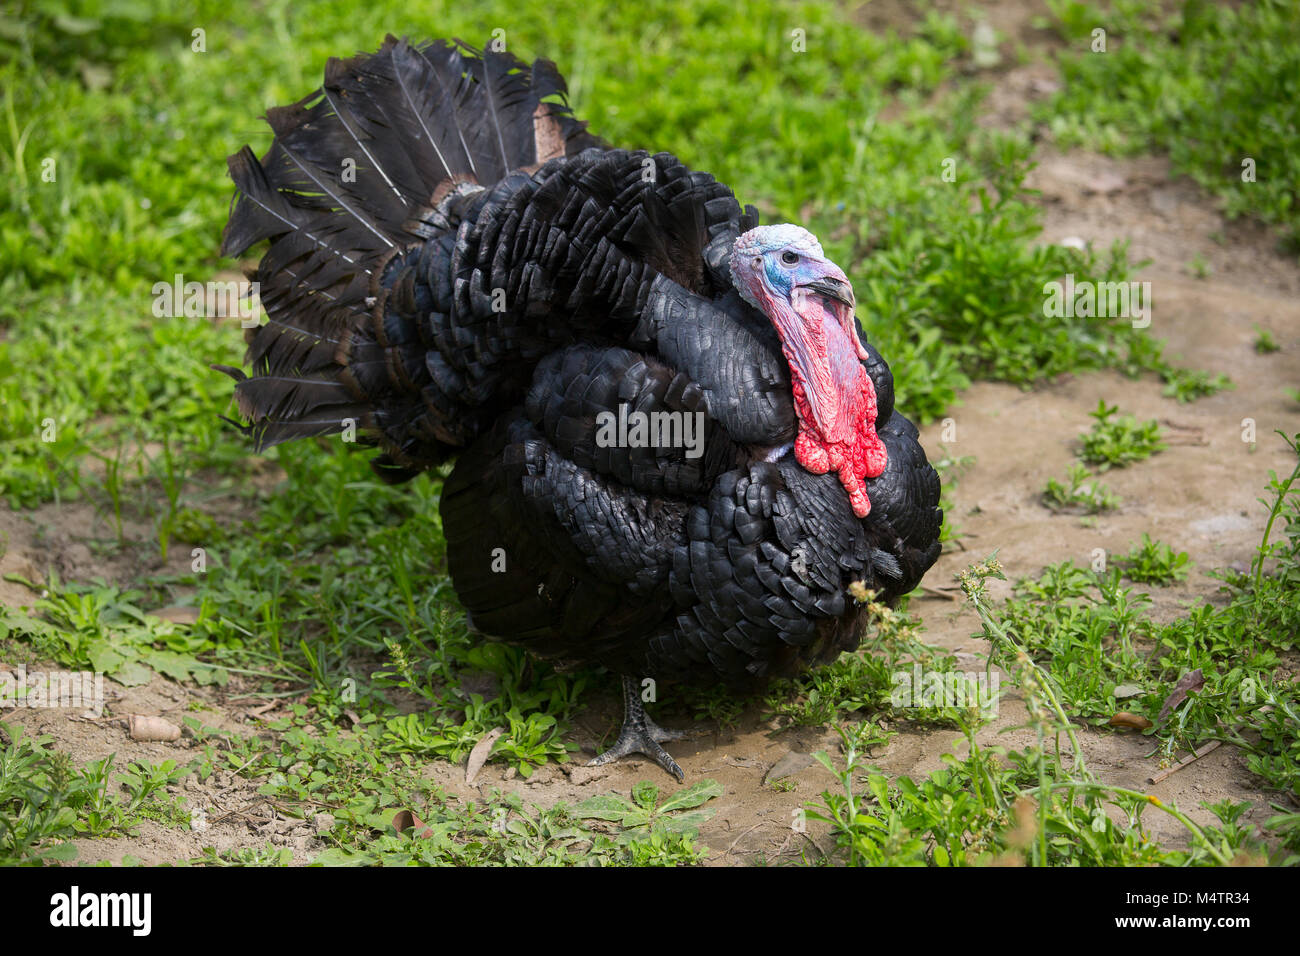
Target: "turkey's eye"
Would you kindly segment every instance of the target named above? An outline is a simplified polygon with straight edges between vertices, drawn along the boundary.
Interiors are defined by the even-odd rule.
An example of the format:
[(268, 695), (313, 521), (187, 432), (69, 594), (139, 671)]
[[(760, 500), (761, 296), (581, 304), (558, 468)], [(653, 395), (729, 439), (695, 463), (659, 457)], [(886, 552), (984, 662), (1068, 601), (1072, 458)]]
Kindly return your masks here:
[(799, 255), (793, 251), (787, 250), (782, 253), (781, 258), (782, 263), (788, 266), (796, 265), (799, 261)]

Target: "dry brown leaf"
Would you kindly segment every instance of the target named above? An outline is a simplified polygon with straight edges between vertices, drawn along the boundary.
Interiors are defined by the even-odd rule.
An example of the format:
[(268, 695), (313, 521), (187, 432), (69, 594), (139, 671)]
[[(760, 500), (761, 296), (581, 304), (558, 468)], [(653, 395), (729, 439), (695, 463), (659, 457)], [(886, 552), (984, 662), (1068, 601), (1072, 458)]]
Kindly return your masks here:
[(249, 717), (259, 717), (280, 706), (281, 700), (272, 700), (257, 707), (244, 711)]
[(500, 727), (495, 727), (486, 734), (474, 747), (470, 753), (466, 767), (466, 784), (472, 784), (486, 762), (497, 739), (503, 735), (504, 729)]
[(404, 833), (408, 830), (413, 830), (412, 835), (417, 838), (429, 838), (432, 834), (432, 830), (410, 810), (401, 810), (394, 816), (392, 824), (398, 833)]
[(1180, 679), (1164, 702), (1157, 719), (1163, 721), (1171, 711), (1181, 704), (1191, 692), (1200, 690), (1205, 684), (1205, 680), (1202, 670), (1198, 668), (1186, 674)]
[(1120, 727), (1138, 730), (1144, 730), (1153, 726), (1151, 721), (1140, 715), (1127, 712), (1116, 712), (1109, 721), (1109, 725), (1113, 727)]

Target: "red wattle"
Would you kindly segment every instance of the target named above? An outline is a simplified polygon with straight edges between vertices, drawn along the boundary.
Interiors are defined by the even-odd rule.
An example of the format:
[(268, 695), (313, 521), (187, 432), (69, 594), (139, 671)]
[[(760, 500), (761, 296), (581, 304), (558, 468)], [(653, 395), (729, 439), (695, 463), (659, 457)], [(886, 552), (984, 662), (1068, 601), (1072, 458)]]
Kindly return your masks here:
[(887, 464), (887, 451), (875, 428), (878, 410), (874, 384), (859, 365), (857, 381), (845, 389), (847, 400), (840, 407), (841, 414), (850, 413), (853, 427), (848, 430), (848, 440), (828, 440), (818, 429), (802, 384), (796, 377), (792, 383), (793, 396), (800, 424), (794, 447), (797, 462), (809, 471), (818, 474), (835, 471), (847, 493), (855, 516), (865, 518), (872, 509), (863, 479), (881, 475)]

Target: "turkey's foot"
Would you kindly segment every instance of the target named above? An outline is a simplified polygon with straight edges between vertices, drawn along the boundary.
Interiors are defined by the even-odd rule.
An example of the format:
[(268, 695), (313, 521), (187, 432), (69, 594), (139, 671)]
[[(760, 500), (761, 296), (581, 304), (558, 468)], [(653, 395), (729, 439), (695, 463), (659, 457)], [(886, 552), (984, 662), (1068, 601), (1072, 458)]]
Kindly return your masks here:
[(684, 774), (673, 758), (658, 744), (683, 738), (685, 732), (667, 730), (658, 726), (646, 713), (640, 697), (638, 685), (632, 678), (624, 676), (622, 680), (625, 714), (621, 732), (613, 746), (589, 762), (588, 766), (602, 765), (633, 753), (639, 753), (649, 757), (680, 782), (684, 780)]

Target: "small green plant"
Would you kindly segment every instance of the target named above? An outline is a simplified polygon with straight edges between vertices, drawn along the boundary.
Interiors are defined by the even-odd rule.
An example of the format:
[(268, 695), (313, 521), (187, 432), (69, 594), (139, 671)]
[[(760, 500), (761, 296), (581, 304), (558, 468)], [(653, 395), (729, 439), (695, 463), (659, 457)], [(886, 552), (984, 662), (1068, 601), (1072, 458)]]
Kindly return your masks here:
[(1123, 569), (1125, 577), (1135, 582), (1166, 586), (1186, 578), (1190, 558), (1186, 552), (1175, 552), (1169, 545), (1154, 541), (1144, 532), (1141, 542), (1137, 543), (1124, 558), (1118, 559), (1115, 563)]
[[(1029, 863), (1044, 865), (1061, 852), (1073, 860), (1132, 864), (1143, 857), (1147, 841), (1140, 824), (1141, 811), (1151, 805), (1173, 817), (1187, 829), (1193, 848), (1182, 858), (1189, 862), (1230, 863), (1236, 853), (1233, 843), (1221, 833), (1203, 829), (1175, 807), (1140, 791), (1104, 783), (1087, 768), (1077, 731), (1061, 702), (1061, 686), (1053, 671), (1039, 665), (1018, 636), (1024, 629), (1005, 626), (988, 608), (986, 579), (1002, 577), (1001, 564), (994, 556), (961, 572), (960, 579), (967, 598), (973, 603), (992, 646), (991, 659), (1005, 669), (1022, 692), (1038, 744), (1011, 758), (1022, 770), (1021, 780), (1036, 784), (1019, 791), (1019, 797), (1034, 801), (1034, 834), (1029, 842)], [(1128, 827), (1117, 827), (1104, 810), (1104, 802), (1114, 803), (1128, 817)], [(1059, 746), (1049, 750), (1048, 740), (1066, 740), (1072, 757), (1068, 771), (1061, 763)], [(1152, 863), (1163, 857), (1172, 863), (1181, 855), (1158, 852)], [(1125, 625), (1117, 618), (1109, 626), (1122, 632)]]
[[(912, 835), (895, 813), (883, 821), (879, 815), (864, 811), (870, 797), (857, 790), (858, 777), (864, 769), (863, 758), (872, 747), (885, 742), (888, 735), (882, 735), (871, 722), (836, 728), (843, 748), (843, 770), (839, 769), (825, 751), (815, 753), (813, 757), (835, 777), (839, 785), (838, 790), (822, 792), (822, 803), (810, 806), (806, 817), (830, 824), (838, 850), (844, 854), (847, 865), (876, 865), (906, 861), (924, 863), (924, 840), (918, 835)], [(887, 778), (874, 773), (868, 779), (868, 789), (881, 809), (890, 807)]]
[(715, 720), (721, 727), (735, 728), (746, 706), (746, 700), (728, 691), (727, 687), (695, 687), (687, 686), (682, 689), (688, 708), (692, 709), (694, 721)]
[(1072, 464), (1067, 474), (1067, 482), (1061, 482), (1054, 478), (1049, 478), (1042, 493), (1043, 504), (1051, 510), (1058, 512), (1065, 511), (1080, 512), (1086, 515), (1093, 515), (1116, 509), (1120, 503), (1120, 498), (1088, 471), (1084, 465), (1077, 463)]
[[(917, 618), (874, 601), (874, 594), (851, 585), (850, 594), (869, 611), (869, 638), (857, 652), (840, 655), (835, 661), (796, 678), (773, 681), (765, 700), (764, 720), (775, 718), (800, 726), (835, 726), (859, 713), (891, 709), (895, 674), (916, 664), (934, 672), (952, 671), (955, 662), (949, 653), (920, 641), (921, 624)], [(952, 707), (929, 705), (899, 709), (898, 716), (916, 723), (950, 726), (955, 716)]]
[(117, 779), (127, 791), (128, 797), (123, 813), (132, 814), (169, 825), (178, 826), (187, 824), (191, 816), (181, 803), (179, 797), (168, 794), (165, 788), (189, 775), (193, 769), (188, 766), (178, 767), (175, 761), (168, 760), (156, 765), (136, 761), (117, 774)]
[(1208, 278), (1212, 270), (1208, 262), (1201, 253), (1197, 252), (1186, 266), (1186, 270), (1197, 279), (1204, 279)]
[(696, 845), (694, 836), (685, 833), (657, 830), (627, 843), (630, 865), (640, 867), (694, 866), (704, 862), (708, 857), (708, 849)]
[(31, 615), (10, 607), (0, 607), (0, 640), (19, 639), (29, 643), (39, 653), (70, 668), (101, 672), (128, 686), (146, 683), (156, 672), (178, 680), (193, 680), (204, 685), (224, 685), (230, 677), (226, 668), (199, 660), (199, 655), (215, 650), (216, 623), (202, 618), (193, 627), (178, 625), (143, 612), (144, 592), (100, 585), (85, 586), (67, 585), (52, 576), (44, 596), (34, 602)]
[(1259, 325), (1255, 325), (1256, 337), (1254, 343), (1254, 350), (1259, 354), (1270, 354), (1279, 351), (1281, 347), (1277, 342), (1270, 330), (1261, 328)]
[(1090, 431), (1080, 436), (1082, 443), (1081, 459), (1103, 471), (1113, 467), (1122, 467), (1147, 458), (1165, 448), (1158, 422), (1153, 419), (1140, 423), (1132, 414), (1111, 419), (1118, 410), (1117, 406), (1109, 406), (1101, 399), (1097, 408), (1089, 415), (1096, 421)]
[[(1226, 602), (1196, 604), (1184, 616), (1162, 623), (1152, 620), (1149, 597), (1122, 584), (1122, 569), (1131, 579), (1170, 584), (1184, 576), (1189, 563), (1183, 555), (1146, 537), (1103, 574), (1066, 564), (1049, 566), (1038, 580), (1021, 581), (998, 615), (998, 626), (1021, 642), (1031, 660), (1048, 670), (1059, 696), (1071, 715), (1105, 727), (1119, 710), (1138, 715), (1147, 724), (1142, 732), (1156, 739), (1161, 762), (1172, 764), (1177, 750), (1192, 751), (1211, 739), (1232, 743), (1246, 755), (1247, 766), (1272, 788), (1296, 792), (1300, 785), (1300, 687), (1282, 664), (1282, 656), (1293, 652), (1300, 627), (1300, 497), (1295, 490), (1300, 479), (1300, 463), (1286, 479), (1270, 473), (1270, 496), (1261, 500), (1268, 510), (1263, 534), (1250, 569), (1213, 571), (1222, 581)], [(1285, 438), (1300, 459), (1300, 439)]]
[[(130, 835), (141, 820), (150, 819), (167, 826), (184, 826), (190, 818), (177, 797), (168, 794), (164, 789), (192, 771), (169, 760), (157, 765), (134, 762), (123, 771), (114, 773), (114, 754), (76, 769), (68, 755), (51, 749), (49, 736), (27, 737), (16, 723), (0, 729), (0, 865), (64, 862), (76, 859), (75, 838)], [(118, 794), (118, 783), (127, 790), (125, 796)]]
[(62, 862), (76, 859), (76, 847), (68, 841), (75, 837), (79, 809), (89, 798), (95, 782), (75, 772), (66, 756), (51, 749), (49, 736), (25, 737), (21, 725), (13, 724), (0, 729), (0, 864)]
[(715, 780), (705, 779), (678, 791), (659, 804), (659, 787), (644, 781), (633, 787), (630, 800), (613, 794), (592, 796), (571, 808), (574, 819), (607, 821), (617, 826), (616, 842), (630, 847), (634, 865), (674, 865), (699, 862), (705, 853), (692, 843), (700, 824), (712, 817), (715, 810), (701, 807), (710, 800), (723, 794), (722, 788)]
[(1231, 380), (1223, 372), (1213, 375), (1203, 370), (1194, 370), (1169, 366), (1161, 371), (1161, 376), (1166, 385), (1162, 392), (1163, 396), (1174, 398), (1179, 402), (1185, 404), (1221, 391), (1236, 388)]
[(286, 867), (292, 863), (292, 850), (267, 843), (263, 846), (233, 849), (218, 851), (212, 847), (205, 847), (200, 856), (189, 860), (190, 865), (213, 867)]

